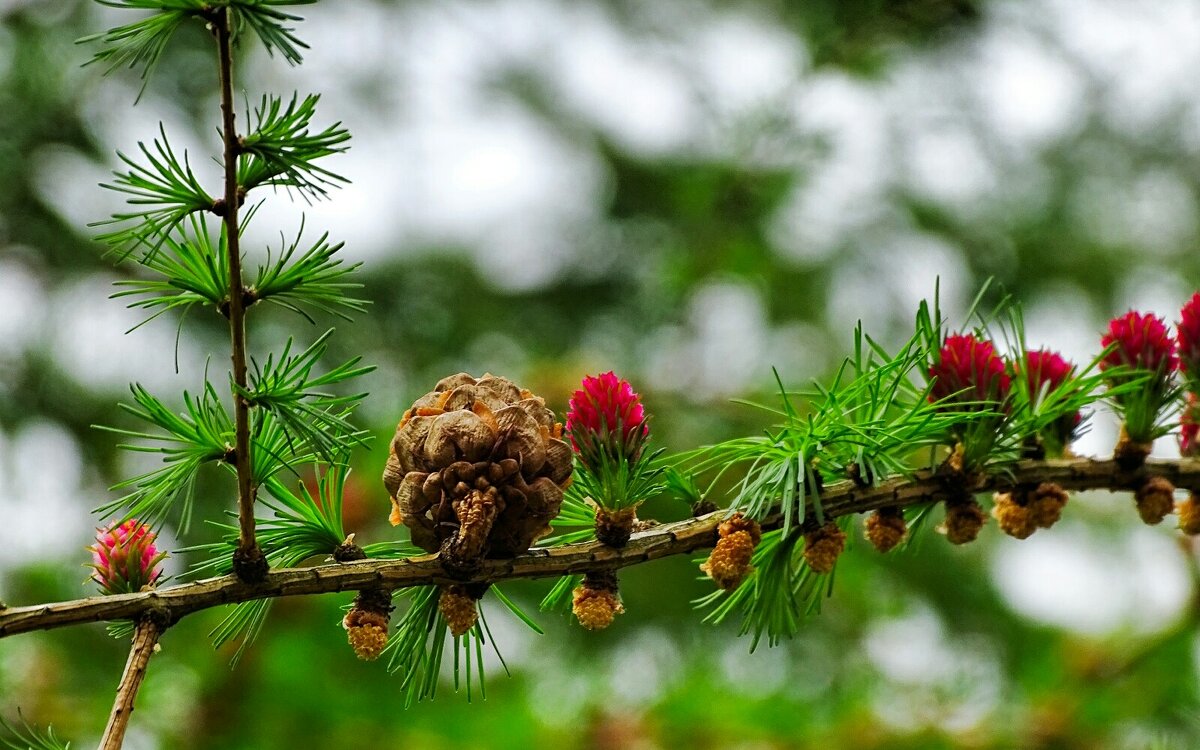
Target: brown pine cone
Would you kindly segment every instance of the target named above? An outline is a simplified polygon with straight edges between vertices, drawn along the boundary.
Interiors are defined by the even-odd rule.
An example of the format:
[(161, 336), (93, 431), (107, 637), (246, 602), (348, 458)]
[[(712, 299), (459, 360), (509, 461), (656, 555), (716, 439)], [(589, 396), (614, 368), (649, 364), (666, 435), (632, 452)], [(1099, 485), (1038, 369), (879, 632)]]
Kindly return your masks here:
[(573, 468), (573, 451), (562, 438), (562, 426), (542, 399), (501, 377), (488, 374), (478, 379), (463, 373), (440, 380), (434, 390), (419, 399), (405, 413), (398, 426), (383, 479), (393, 502), (392, 523), (408, 525), (414, 543), (429, 552), (440, 552), (443, 565), (452, 574), (467, 574), (484, 558), (508, 558), (521, 553), (550, 531), (550, 521), (558, 514)]

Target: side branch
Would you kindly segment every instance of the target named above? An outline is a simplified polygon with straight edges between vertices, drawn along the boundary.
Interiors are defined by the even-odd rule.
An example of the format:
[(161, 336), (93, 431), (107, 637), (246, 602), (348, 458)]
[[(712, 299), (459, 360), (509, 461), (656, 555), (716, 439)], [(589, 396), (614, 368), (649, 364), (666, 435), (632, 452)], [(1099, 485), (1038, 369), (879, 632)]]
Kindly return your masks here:
[(148, 616), (142, 619), (137, 626), (127, 662), (119, 684), (113, 709), (100, 744), (100, 750), (119, 750), (122, 745), (137, 693), (145, 676), (149, 659), (155, 651), (162, 629), (158, 622), (157, 618)]
[[(152, 610), (161, 610), (171, 623), (188, 614), (216, 606), (258, 599), (328, 593), (379, 587), (390, 590), (423, 585), (463, 583), (447, 575), (435, 555), (397, 560), (375, 560), (271, 571), (261, 584), (247, 584), (229, 575), (142, 593), (106, 596), (0, 610), (0, 637), (88, 622), (137, 618)], [(634, 535), (626, 547), (617, 549), (593, 541), (534, 550), (508, 560), (486, 560), (469, 582), (492, 582), (520, 578), (541, 578), (620, 568), (714, 546), (723, 510), (696, 518), (661, 525)], [(972, 489), (985, 492), (1050, 481), (1070, 490), (1107, 489), (1113, 491), (1132, 491), (1148, 476), (1163, 476), (1178, 487), (1200, 491), (1200, 459), (1152, 460), (1135, 473), (1123, 472), (1113, 460), (1074, 459), (1021, 462), (1009, 475), (989, 477)], [(835, 517), (871, 511), (888, 506), (904, 507), (937, 501), (943, 497), (943, 481), (926, 470), (910, 478), (896, 477), (869, 488), (859, 488), (849, 481), (828, 485), (821, 499), (826, 517)], [(777, 511), (761, 521), (764, 529), (779, 528), (783, 518)]]
[(231, 10), (227, 7), (214, 13), (213, 27), (217, 40), (222, 121), (224, 180), (224, 203), (222, 213), (224, 220), (230, 282), (228, 313), (232, 344), (232, 372), (234, 384), (235, 436), (234, 454), (238, 485), (239, 544), (234, 559), (234, 569), (240, 578), (249, 582), (261, 581), (268, 568), (266, 559), (257, 545), (253, 507), (256, 490), (253, 483), (250, 440), (249, 405), (242, 392), (247, 388), (247, 357), (244, 286), (241, 265), (239, 211), (240, 196), (237, 176), (240, 142), (236, 133), (233, 87), (233, 67)]

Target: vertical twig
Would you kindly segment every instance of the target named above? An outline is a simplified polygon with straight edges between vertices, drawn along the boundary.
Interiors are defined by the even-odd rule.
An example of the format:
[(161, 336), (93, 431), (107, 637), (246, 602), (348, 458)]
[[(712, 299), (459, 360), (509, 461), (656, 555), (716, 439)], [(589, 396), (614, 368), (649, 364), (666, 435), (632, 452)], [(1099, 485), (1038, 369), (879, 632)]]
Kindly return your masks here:
[(224, 161), (224, 194), (222, 212), (225, 228), (228, 263), (231, 283), (228, 313), (231, 331), (236, 443), (234, 451), (238, 485), (239, 544), (234, 556), (234, 570), (243, 581), (256, 584), (266, 576), (268, 565), (255, 539), (254, 505), (256, 490), (251, 472), (249, 404), (242, 392), (247, 386), (245, 315), (245, 297), (241, 265), (239, 227), (239, 205), (241, 198), (237, 177), (237, 170), (241, 147), (236, 130), (233, 91), (233, 61), (231, 43), (230, 9), (226, 7), (215, 11), (212, 22), (218, 45), (220, 93), (223, 121)]
[(113, 709), (100, 744), (100, 750), (119, 750), (122, 746), (124, 738), (137, 693), (145, 676), (149, 659), (154, 652), (163, 629), (155, 617), (146, 617), (138, 623), (126, 665), (119, 684)]

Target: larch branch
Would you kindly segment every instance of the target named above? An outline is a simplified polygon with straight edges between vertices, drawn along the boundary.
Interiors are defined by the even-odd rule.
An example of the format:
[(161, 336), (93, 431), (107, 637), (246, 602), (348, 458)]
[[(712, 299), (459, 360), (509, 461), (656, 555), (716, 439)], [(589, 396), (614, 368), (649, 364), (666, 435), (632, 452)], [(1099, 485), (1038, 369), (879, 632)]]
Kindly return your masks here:
[[(415, 586), (464, 582), (446, 574), (435, 555), (396, 560), (369, 560), (271, 571), (261, 584), (248, 584), (233, 576), (207, 579), (148, 592), (106, 596), (0, 610), (0, 637), (88, 622), (139, 618), (153, 610), (169, 624), (189, 614), (216, 606), (266, 598), (320, 594), (380, 587), (390, 590)], [(621, 568), (713, 546), (724, 510), (695, 518), (663, 524), (633, 535), (627, 547), (617, 549), (593, 541), (532, 550), (509, 560), (487, 560), (467, 581), (478, 582), (541, 578)], [(1054, 481), (1067, 490), (1133, 491), (1149, 476), (1162, 476), (1183, 489), (1200, 490), (1200, 459), (1150, 460), (1139, 471), (1125, 472), (1113, 460), (1077, 459), (1020, 462), (1010, 472), (981, 479), (973, 490), (980, 493)], [(865, 489), (845, 480), (825, 487), (821, 500), (827, 519), (889, 507), (907, 507), (936, 501), (944, 497), (944, 480), (928, 470), (906, 477), (895, 477)], [(761, 521), (764, 529), (779, 528), (783, 518), (777, 511)]]
[(163, 630), (158, 618), (153, 616), (144, 616), (137, 625), (129, 655), (117, 691), (113, 709), (100, 744), (100, 750), (119, 750), (122, 746), (137, 693), (145, 676), (149, 660), (155, 651), (160, 636)]

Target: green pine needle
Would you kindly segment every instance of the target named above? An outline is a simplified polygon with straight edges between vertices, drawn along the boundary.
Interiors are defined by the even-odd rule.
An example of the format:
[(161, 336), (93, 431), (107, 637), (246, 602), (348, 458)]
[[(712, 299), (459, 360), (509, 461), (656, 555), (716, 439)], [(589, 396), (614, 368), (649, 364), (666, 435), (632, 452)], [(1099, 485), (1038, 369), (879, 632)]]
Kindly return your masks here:
[[(556, 533), (539, 541), (537, 546), (550, 547), (590, 540), (594, 535), (597, 506), (589, 501), (587, 493), (578, 481), (572, 481), (565, 491), (563, 501), (558, 515), (549, 522)], [(580, 465), (576, 459), (576, 472)]]
[(308, 49), (308, 45), (295, 36), (292, 22), (301, 21), (302, 17), (284, 11), (279, 8), (314, 4), (318, 0), (217, 0), (210, 4), (218, 6), (227, 5), (233, 14), (232, 25), (235, 40), (248, 30), (256, 35), (271, 56), (278, 52), (290, 65), (299, 65), (302, 61), (301, 49)]
[(105, 188), (128, 196), (127, 203), (135, 208), (114, 215), (109, 219), (88, 226), (122, 225), (97, 236), (122, 260), (139, 247), (146, 246), (152, 255), (165, 241), (169, 233), (181, 224), (188, 215), (213, 209), (214, 200), (202, 187), (192, 170), (186, 152), (180, 158), (168, 142), (164, 126), (160, 124), (161, 140), (155, 139), (152, 149), (139, 141), (138, 146), (148, 164), (141, 164), (119, 151), (118, 156), (129, 168), (127, 172), (114, 171), (115, 182), (102, 184)]
[(115, 282), (123, 290), (113, 294), (112, 298), (142, 297), (129, 303), (129, 307), (153, 311), (149, 317), (129, 330), (131, 331), (172, 310), (185, 310), (196, 304), (209, 304), (219, 312), (229, 299), (230, 280), (226, 242), (223, 225), (218, 241), (214, 243), (202, 216), (194, 214), (189, 217), (190, 231), (183, 232), (180, 240), (164, 234), (156, 251), (146, 253), (139, 260), (140, 264), (162, 277), (154, 280), (129, 280)]
[(128, 640), (132, 638), (136, 630), (136, 623), (132, 620), (119, 620), (106, 623), (105, 629), (107, 634), (115, 640)]
[(310, 133), (310, 125), (320, 96), (310, 95), (301, 102), (295, 94), (286, 106), (281, 97), (265, 96), (249, 118), (253, 123), (253, 131), (242, 138), (237, 181), (247, 192), (260, 186), (269, 185), (297, 191), (307, 202), (327, 197), (328, 189), (347, 182), (345, 178), (315, 164), (316, 159), (346, 151), (350, 134), (338, 122), (317, 133)]
[[(397, 624), (385, 650), (389, 655), (388, 672), (401, 675), (400, 689), (404, 696), (406, 709), (418, 702), (435, 697), (441, 674), (443, 660), (448, 640), (452, 655), (452, 678), (455, 691), (465, 690), (468, 702), (474, 698), (474, 687), (478, 686), (480, 697), (486, 698), (483, 650), (489, 643), (507, 673), (508, 669), (487, 624), (487, 619), (482, 607), (475, 627), (463, 636), (451, 638), (447, 627), (438, 610), (439, 589), (436, 585), (399, 590), (395, 596), (409, 598), (410, 605)], [(497, 598), (524, 623), (540, 635), (541, 629), (506, 596), (492, 586)]]
[[(717, 625), (736, 613), (740, 616), (739, 635), (751, 635), (751, 653), (765, 640), (772, 648), (782, 640), (794, 636), (806, 616), (819, 613), (822, 600), (831, 594), (834, 574), (821, 575), (814, 573), (803, 560), (803, 535), (795, 529), (788, 533), (778, 530), (766, 533), (755, 550), (752, 560), (754, 572), (733, 592), (717, 591), (696, 601), (697, 608), (711, 609), (704, 619)], [(843, 530), (850, 525), (850, 519), (839, 519), (838, 524)]]
[(145, 82), (157, 64), (167, 44), (178, 28), (190, 18), (204, 15), (208, 4), (205, 0), (95, 0), (101, 5), (117, 8), (154, 11), (153, 15), (106, 31), (79, 39), (76, 43), (88, 43), (99, 42), (106, 46), (98, 52), (88, 64), (98, 62), (106, 65), (106, 74), (122, 66), (142, 69), (141, 76)]
[(566, 612), (571, 608), (573, 591), (583, 581), (584, 575), (566, 575), (559, 578), (551, 589), (540, 602), (539, 609), (545, 612)]
[(7, 750), (69, 750), (70, 743), (61, 740), (55, 736), (52, 727), (48, 727), (43, 731), (29, 724), (18, 711), (18, 723), (14, 724), (0, 716), (0, 727), (8, 736), (0, 738), (0, 748)]
[(662, 474), (664, 466), (661, 460), (662, 450), (652, 452), (644, 449), (636, 461), (630, 461), (619, 455), (609, 455), (608, 446), (598, 445), (594, 453), (600, 458), (593, 470), (576, 458), (572, 486), (578, 486), (581, 493), (606, 510), (617, 511), (637, 506), (663, 491)]
[(352, 426), (346, 418), (366, 393), (340, 396), (326, 389), (375, 370), (373, 366), (357, 367), (362, 358), (357, 357), (323, 374), (314, 374), (315, 367), (326, 351), (329, 338), (333, 332), (331, 328), (301, 353), (292, 354), (293, 339), (289, 339), (279, 357), (270, 354), (262, 365), (253, 359), (248, 389), (242, 393), (251, 405), (271, 414), (284, 429), (287, 435), (326, 460), (331, 462), (354, 446), (366, 444), (368, 435)]
[(300, 315), (310, 322), (316, 323), (305, 308), (319, 309), (349, 320), (348, 312), (364, 312), (368, 302), (346, 296), (347, 290), (361, 288), (361, 284), (348, 281), (349, 276), (362, 264), (343, 265), (343, 260), (333, 257), (343, 247), (342, 243), (332, 244), (328, 243), (328, 233), (322, 235), (310, 247), (299, 254), (303, 229), (303, 223), (295, 241), (289, 244), (284, 240), (282, 249), (276, 257), (272, 258), (269, 251), (266, 263), (259, 267), (257, 275), (249, 290), (253, 299), (281, 306)]
[(141, 441), (136, 444), (123, 444), (118, 446), (128, 451), (160, 454), (165, 466), (123, 481), (113, 486), (114, 490), (132, 490), (123, 497), (100, 506), (95, 512), (107, 516), (123, 508), (127, 509), (121, 520), (136, 518), (153, 526), (158, 526), (171, 510), (178, 510), (180, 531), (185, 534), (190, 522), (194, 485), (200, 466), (224, 460), (233, 436), (232, 421), (211, 385), (207, 382), (199, 398), (184, 392), (184, 411), (176, 414), (139, 384), (131, 385), (135, 405), (120, 405), (128, 413), (157, 431), (152, 432), (102, 426), (96, 428)]

